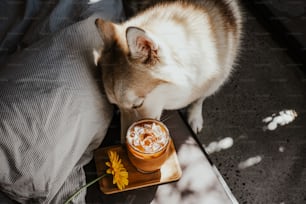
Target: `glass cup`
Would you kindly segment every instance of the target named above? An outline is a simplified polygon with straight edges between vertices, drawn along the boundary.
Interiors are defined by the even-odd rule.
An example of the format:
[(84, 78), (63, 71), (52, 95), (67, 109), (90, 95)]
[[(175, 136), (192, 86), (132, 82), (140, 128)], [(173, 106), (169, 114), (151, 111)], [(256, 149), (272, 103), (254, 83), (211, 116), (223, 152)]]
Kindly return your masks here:
[(137, 170), (143, 173), (150, 173), (159, 170), (168, 157), (169, 148), (171, 141), (168, 129), (163, 123), (157, 120), (151, 119), (143, 119), (132, 124), (127, 131), (126, 140), (127, 153), (131, 163), (135, 166)]

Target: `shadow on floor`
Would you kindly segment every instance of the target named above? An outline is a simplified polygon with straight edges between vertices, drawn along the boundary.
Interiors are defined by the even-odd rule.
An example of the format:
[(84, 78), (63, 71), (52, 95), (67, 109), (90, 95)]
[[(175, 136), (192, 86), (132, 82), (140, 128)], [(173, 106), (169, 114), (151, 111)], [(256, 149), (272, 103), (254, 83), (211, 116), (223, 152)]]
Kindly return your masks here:
[[(287, 204), (291, 203), (298, 204), (306, 203), (306, 161), (306, 77), (295, 62), (286, 54), (286, 49), (278, 45), (269, 34), (257, 21), (252, 15), (246, 13), (245, 33), (240, 58), (236, 70), (226, 85), (216, 94), (205, 101), (203, 106), (204, 126), (203, 130), (198, 136), (199, 140), (210, 152), (210, 158), (220, 171), (239, 203)], [(283, 119), (275, 118), (281, 114), (289, 123), (283, 126), (277, 124)], [(288, 110), (297, 112), (297, 117), (287, 116), (284, 110)], [(269, 126), (277, 126), (274, 130), (267, 128), (273, 119), (278, 120)], [(215, 149), (211, 148), (217, 144), (224, 145)], [(266, 123), (262, 121), (266, 118)]]

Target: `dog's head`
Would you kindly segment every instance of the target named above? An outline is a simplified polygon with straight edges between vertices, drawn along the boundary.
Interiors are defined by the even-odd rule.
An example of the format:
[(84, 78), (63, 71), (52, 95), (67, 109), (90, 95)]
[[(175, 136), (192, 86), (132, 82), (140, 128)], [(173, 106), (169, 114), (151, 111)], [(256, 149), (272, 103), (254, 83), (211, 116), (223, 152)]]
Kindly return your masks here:
[(159, 94), (162, 90), (162, 86), (169, 83), (166, 78), (163, 72), (163, 57), (158, 43), (143, 30), (137, 27), (125, 27), (101, 20), (97, 19), (95, 23), (101, 35), (104, 45), (99, 62), (98, 62), (102, 69), (103, 81), (106, 94), (110, 102), (118, 106), (121, 113), (121, 129), (122, 127), (121, 137), (124, 136), (129, 125), (137, 120), (144, 118), (151, 118), (160, 119), (161, 114), (164, 107), (163, 100)]

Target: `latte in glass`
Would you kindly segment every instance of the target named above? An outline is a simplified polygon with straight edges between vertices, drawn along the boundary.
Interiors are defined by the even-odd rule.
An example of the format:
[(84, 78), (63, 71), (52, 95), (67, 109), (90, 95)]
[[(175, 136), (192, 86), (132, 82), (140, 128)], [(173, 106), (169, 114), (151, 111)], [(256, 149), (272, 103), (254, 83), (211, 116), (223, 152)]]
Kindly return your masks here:
[(131, 163), (136, 167), (138, 171), (145, 173), (153, 172), (159, 170), (168, 157), (169, 148), (171, 141), (167, 127), (161, 122), (157, 120), (149, 119), (145, 119), (136, 122), (132, 124), (129, 128), (127, 132), (126, 139), (127, 152)]

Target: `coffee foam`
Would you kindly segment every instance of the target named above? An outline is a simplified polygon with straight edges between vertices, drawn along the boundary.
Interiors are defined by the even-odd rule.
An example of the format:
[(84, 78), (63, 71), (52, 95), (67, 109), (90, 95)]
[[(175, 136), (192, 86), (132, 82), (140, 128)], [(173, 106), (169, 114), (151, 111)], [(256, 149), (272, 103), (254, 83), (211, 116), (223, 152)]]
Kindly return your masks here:
[(146, 153), (153, 153), (157, 152), (163, 148), (167, 144), (169, 137), (168, 139), (168, 134), (166, 130), (158, 124), (154, 122), (144, 122), (142, 123), (136, 124), (135, 126), (130, 129), (127, 135), (127, 142), (132, 146), (139, 151)]

